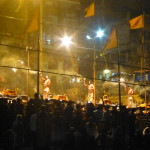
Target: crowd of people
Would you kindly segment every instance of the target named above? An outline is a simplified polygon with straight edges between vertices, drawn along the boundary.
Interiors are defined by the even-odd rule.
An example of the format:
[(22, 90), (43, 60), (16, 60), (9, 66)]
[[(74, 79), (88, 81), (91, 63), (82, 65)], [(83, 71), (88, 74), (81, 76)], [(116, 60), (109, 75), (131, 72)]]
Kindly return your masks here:
[(99, 105), (95, 106), (91, 103), (87, 103), (86, 105), (77, 104), (72, 101), (66, 102), (55, 100), (46, 100), (30, 99), (25, 106), (19, 98), (11, 102), (1, 97), (0, 102), (0, 121), (1, 119), (0, 128), (0, 149), (13, 150), (20, 150), (24, 148), (30, 148), (34, 150), (61, 149), (59, 150), (101, 150), (110, 149), (114, 150), (125, 149), (129, 150), (132, 149), (146, 149), (149, 144), (150, 138), (150, 125), (144, 126), (142, 125), (141, 116), (147, 115), (149, 114), (143, 114), (141, 110), (137, 115), (134, 109), (126, 109), (125, 105), (118, 109), (115, 107), (110, 108), (110, 106), (106, 105)]

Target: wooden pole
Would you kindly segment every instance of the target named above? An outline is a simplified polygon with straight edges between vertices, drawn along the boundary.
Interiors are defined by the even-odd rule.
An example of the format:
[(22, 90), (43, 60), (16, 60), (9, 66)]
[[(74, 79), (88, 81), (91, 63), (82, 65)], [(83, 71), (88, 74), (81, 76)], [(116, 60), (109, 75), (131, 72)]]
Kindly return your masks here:
[(27, 64), (28, 62), (27, 66), (28, 65), (27, 69), (28, 67), (27, 74), (27, 96), (29, 99), (29, 74), (30, 62), (30, 58), (29, 49), (27, 49)]
[(94, 54), (94, 65), (93, 63), (94, 71), (94, 107), (96, 104), (96, 79), (95, 81), (96, 77), (96, 68), (95, 55), (95, 38), (94, 40), (93, 46)]
[(42, 36), (42, 18), (43, 14), (42, 11), (43, 5), (42, 4), (42, 0), (40, 0), (39, 11), (39, 42), (38, 53), (38, 57), (37, 72), (37, 93), (39, 96), (39, 79), (40, 65), (40, 51), (41, 53), (43, 46), (43, 44), (42, 39), (43, 41)]

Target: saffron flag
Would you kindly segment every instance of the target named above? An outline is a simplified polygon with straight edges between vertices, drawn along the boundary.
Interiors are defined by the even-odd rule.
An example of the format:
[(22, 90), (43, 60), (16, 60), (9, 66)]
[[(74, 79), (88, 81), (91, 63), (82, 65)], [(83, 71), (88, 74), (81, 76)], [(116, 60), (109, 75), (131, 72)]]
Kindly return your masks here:
[(85, 9), (85, 10), (86, 13), (85, 18), (90, 17), (95, 15), (95, 7), (94, 2), (89, 6)]
[(116, 26), (112, 31), (112, 32), (105, 47), (104, 46), (104, 50), (108, 50), (114, 48), (116, 48), (118, 44), (116, 43), (118, 42), (117, 39), (117, 33)]
[(136, 29), (144, 27), (143, 19), (143, 15), (141, 15), (139, 16), (134, 18), (129, 21), (130, 27), (130, 29)]
[(39, 11), (37, 9), (27, 29), (26, 32), (31, 32), (38, 31), (39, 27), (38, 19), (39, 15)]

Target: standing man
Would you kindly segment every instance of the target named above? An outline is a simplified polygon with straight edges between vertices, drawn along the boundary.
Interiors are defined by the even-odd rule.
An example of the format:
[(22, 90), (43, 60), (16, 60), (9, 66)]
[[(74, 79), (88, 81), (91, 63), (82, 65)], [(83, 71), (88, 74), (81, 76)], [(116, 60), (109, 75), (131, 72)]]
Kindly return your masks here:
[(43, 96), (43, 98), (44, 100), (49, 98), (50, 91), (50, 87), (51, 81), (48, 76), (47, 74), (45, 78), (42, 77), (42, 74), (41, 72), (40, 75), (42, 78), (44, 87)]
[(88, 86), (88, 102), (94, 103), (94, 85), (93, 82), (92, 84), (90, 80), (88, 84), (85, 83), (86, 78), (84, 78), (84, 84), (87, 88)]
[(128, 86), (127, 90), (125, 85), (125, 89), (128, 94), (128, 101), (127, 108), (129, 108), (133, 107), (133, 89), (129, 86)]

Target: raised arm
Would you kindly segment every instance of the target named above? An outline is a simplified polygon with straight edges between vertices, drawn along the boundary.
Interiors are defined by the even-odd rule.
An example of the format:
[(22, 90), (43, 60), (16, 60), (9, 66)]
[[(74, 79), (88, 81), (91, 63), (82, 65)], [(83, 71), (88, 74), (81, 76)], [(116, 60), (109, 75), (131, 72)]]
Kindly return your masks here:
[(43, 81), (45, 81), (45, 77), (44, 79), (41, 72), (40, 71), (40, 76)]
[(84, 78), (84, 85), (87, 86), (88, 86), (85, 82), (86, 78)]

